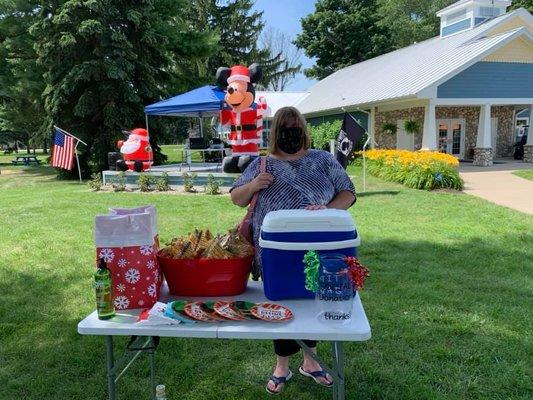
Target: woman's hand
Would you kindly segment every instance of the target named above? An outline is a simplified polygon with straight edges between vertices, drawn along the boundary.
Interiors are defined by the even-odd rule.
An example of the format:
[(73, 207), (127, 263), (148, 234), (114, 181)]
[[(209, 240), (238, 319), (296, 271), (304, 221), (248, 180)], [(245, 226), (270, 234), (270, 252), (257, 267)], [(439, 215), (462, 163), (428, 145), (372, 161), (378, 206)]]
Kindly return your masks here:
[(270, 186), (273, 181), (273, 176), (268, 173), (260, 173), (258, 176), (248, 183), (240, 187), (235, 188), (231, 192), (231, 198), (233, 203), (241, 207), (245, 207), (249, 204), (255, 193)]
[(324, 205), (309, 205), (304, 209), (309, 210), (319, 210), (326, 209), (328, 208)]
[(254, 193), (261, 190), (268, 188), (273, 182), (273, 176), (269, 173), (263, 172), (265, 173), (261, 173), (255, 178), (250, 182), (250, 187), (253, 192)]

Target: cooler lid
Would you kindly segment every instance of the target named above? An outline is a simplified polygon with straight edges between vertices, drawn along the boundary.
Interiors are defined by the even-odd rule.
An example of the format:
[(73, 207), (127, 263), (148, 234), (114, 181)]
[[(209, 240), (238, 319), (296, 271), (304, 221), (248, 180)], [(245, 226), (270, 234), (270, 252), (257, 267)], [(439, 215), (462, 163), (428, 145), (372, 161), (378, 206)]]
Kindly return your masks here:
[(311, 232), (344, 231), (356, 231), (355, 224), (351, 215), (348, 211), (335, 209), (315, 210), (305, 210), (282, 210), (269, 212), (265, 217), (261, 229), (265, 232)]

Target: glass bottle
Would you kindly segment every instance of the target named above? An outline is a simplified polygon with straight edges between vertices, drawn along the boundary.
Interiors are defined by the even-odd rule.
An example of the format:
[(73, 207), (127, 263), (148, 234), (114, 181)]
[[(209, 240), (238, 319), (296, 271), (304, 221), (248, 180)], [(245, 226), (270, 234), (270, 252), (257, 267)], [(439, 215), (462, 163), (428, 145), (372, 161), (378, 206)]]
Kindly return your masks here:
[(101, 258), (94, 276), (94, 286), (96, 294), (96, 302), (98, 318), (104, 320), (112, 318), (115, 314), (112, 291), (112, 279), (111, 274), (103, 258)]
[(156, 388), (156, 400), (167, 400), (167, 399), (165, 391), (165, 385), (157, 385)]
[(318, 278), (318, 289), (316, 298), (319, 303), (319, 313), (318, 318), (320, 322), (327, 323), (346, 323), (350, 321), (353, 306), (354, 288), (348, 270), (348, 266), (345, 260), (345, 255), (338, 253), (331, 253), (327, 254), (319, 255), (320, 263)]

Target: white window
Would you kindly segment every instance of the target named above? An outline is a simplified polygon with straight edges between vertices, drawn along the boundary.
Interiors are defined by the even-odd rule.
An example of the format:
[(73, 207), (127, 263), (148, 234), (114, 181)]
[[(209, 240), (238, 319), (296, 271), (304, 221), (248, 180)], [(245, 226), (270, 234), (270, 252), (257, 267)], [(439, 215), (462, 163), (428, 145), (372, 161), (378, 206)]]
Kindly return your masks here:
[(466, 9), (463, 9), (463, 10), (450, 14), (447, 16), (446, 17), (446, 22), (448, 25), (457, 21), (458, 21), (462, 20), (466, 18)]
[(500, 15), (500, 10), (499, 8), (487, 7), (480, 7), (479, 10), (479, 15), (483, 17), (491, 17)]

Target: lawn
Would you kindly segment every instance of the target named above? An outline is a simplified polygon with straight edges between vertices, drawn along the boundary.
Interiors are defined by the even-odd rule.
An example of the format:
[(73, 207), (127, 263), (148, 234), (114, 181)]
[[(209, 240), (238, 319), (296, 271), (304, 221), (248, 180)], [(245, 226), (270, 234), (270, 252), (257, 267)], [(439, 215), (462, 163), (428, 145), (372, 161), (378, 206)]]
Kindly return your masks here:
[[(347, 344), (346, 349), (347, 399), (531, 399), (531, 369), (533, 217), (462, 194), (412, 190), (368, 176), (368, 187), (352, 210), (362, 238), (360, 258), (372, 271), (361, 297), (373, 330), (370, 342)], [(49, 168), (6, 167), (0, 176), (0, 255), (0, 291), (2, 295), (0, 313), (0, 399), (103, 399), (106, 385), (103, 338), (77, 335), (76, 324), (95, 308), (91, 282), (94, 264), (92, 237), (93, 217), (111, 206), (133, 206), (149, 203), (157, 204), (162, 242), (201, 226), (220, 233), (234, 225), (244, 212), (231, 204), (228, 196), (182, 195), (127, 193), (94, 193), (78, 183), (57, 181)], [(204, 340), (163, 338), (158, 353), (158, 382), (166, 384), (169, 398), (189, 400), (250, 399), (268, 398), (263, 388), (274, 362), (271, 342), (265, 341)], [(118, 391), (121, 399), (148, 398), (148, 364), (145, 358), (124, 376)], [(287, 386), (284, 397), (292, 400), (327, 399), (331, 393), (297, 376)], [(354, 167), (349, 170), (361, 188), (361, 169)], [(298, 360), (292, 360), (293, 372), (298, 366)], [(323, 343), (319, 351), (330, 350)]]
[(524, 170), (520, 170), (513, 172), (516, 175), (525, 179), (532, 180), (533, 182), (533, 169), (528, 169)]

